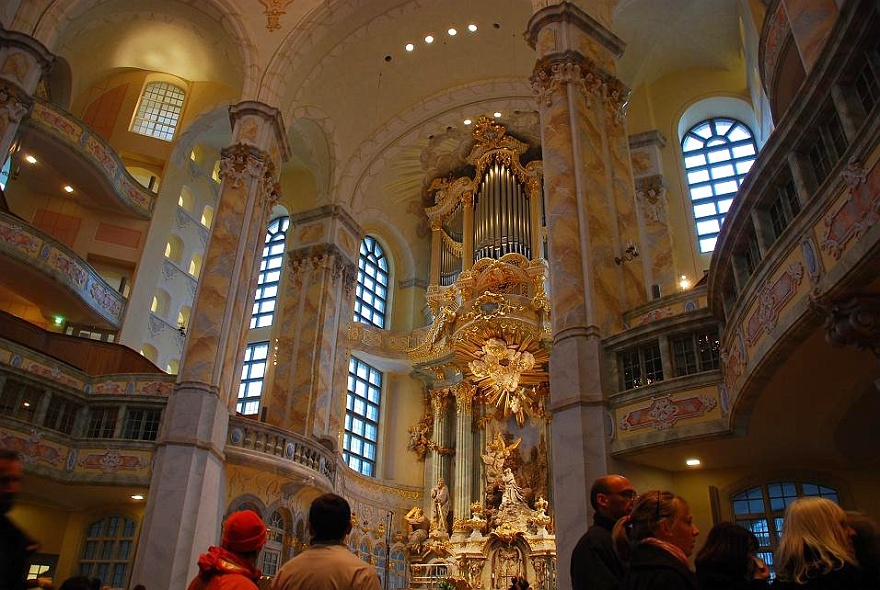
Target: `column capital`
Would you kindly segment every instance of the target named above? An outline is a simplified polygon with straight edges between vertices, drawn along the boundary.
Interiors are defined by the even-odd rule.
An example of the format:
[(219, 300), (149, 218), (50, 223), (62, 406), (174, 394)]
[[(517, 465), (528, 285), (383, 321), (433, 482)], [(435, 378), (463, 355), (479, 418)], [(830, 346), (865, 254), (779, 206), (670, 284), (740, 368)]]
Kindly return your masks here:
[[(626, 43), (589, 14), (571, 2), (564, 2), (548, 6), (534, 13), (527, 26), (525, 37), (530, 46), (536, 50), (540, 59), (549, 55), (574, 51), (584, 55), (588, 52), (597, 52), (600, 48), (605, 50), (606, 55), (615, 58), (622, 57)], [(594, 46), (597, 41), (600, 47)]]
[(229, 107), (230, 122), (233, 130), (233, 142), (247, 144), (267, 153), (276, 166), (279, 173), (281, 165), (290, 158), (290, 149), (280, 110), (276, 108), (257, 101), (242, 101)]
[(35, 91), (43, 74), (50, 69), (55, 60), (55, 56), (40, 42), (29, 36), (16, 31), (11, 31), (4, 29), (0, 25), (0, 79), (13, 83), (29, 94)]
[(819, 298), (814, 298), (811, 303), (825, 314), (826, 341), (835, 346), (852, 346), (859, 350), (869, 351), (880, 357), (880, 296), (872, 294), (860, 294), (844, 299), (829, 301), (823, 301)]

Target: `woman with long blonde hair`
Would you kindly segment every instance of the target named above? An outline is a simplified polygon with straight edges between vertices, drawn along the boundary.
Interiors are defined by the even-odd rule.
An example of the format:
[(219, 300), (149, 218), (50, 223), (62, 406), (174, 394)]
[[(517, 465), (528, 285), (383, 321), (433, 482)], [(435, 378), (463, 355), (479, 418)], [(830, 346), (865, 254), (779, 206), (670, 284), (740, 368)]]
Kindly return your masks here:
[(700, 533), (693, 521), (688, 504), (684, 499), (668, 491), (653, 490), (643, 493), (634, 503), (631, 513), (618, 521), (612, 534), (616, 549), (624, 562), (630, 564), (621, 586), (621, 590), (696, 590), (698, 586), (696, 577), (689, 567), (688, 558), (693, 551), (695, 537)]
[(809, 497), (796, 500), (786, 508), (782, 537), (775, 556), (777, 579), (773, 586), (774, 589), (798, 590), (818, 589), (829, 590), (854, 590), (867, 589), (868, 585), (864, 582), (853, 552), (851, 539), (854, 534), (853, 529), (848, 525), (846, 513), (836, 503), (824, 498)]

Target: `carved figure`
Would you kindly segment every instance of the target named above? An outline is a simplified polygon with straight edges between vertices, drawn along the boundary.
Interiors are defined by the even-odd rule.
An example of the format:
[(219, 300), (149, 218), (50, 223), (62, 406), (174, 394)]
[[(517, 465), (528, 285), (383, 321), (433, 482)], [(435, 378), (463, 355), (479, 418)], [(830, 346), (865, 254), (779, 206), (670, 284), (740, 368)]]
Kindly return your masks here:
[(430, 523), (421, 507), (414, 507), (404, 516), (411, 528), (406, 546), (412, 553), (421, 553), (423, 543), (427, 540), (430, 527)]
[(497, 432), (494, 441), (487, 443), (486, 453), (480, 455), (486, 467), (486, 481), (490, 486), (495, 483), (501, 481), (503, 467), (506, 460), (514, 449), (519, 445), (522, 439), (518, 439), (508, 447), (501, 432)]
[(449, 491), (443, 478), (439, 478), (437, 484), (432, 490), (431, 494), (433, 505), (433, 521), (436, 522), (436, 528), (440, 529), (445, 531), (447, 527), (446, 516), (449, 510)]
[(506, 468), (502, 476), (503, 486), (504, 485), (501, 505), (503, 506), (512, 503), (520, 504), (524, 503), (523, 490), (517, 485), (514, 474), (510, 468)]
[(415, 452), (419, 461), (424, 461), (428, 452), (432, 447), (432, 442), (430, 438), (432, 431), (432, 419), (430, 415), (424, 415), (416, 425), (410, 427), (408, 430), (410, 434), (410, 441), (408, 445), (409, 450)]

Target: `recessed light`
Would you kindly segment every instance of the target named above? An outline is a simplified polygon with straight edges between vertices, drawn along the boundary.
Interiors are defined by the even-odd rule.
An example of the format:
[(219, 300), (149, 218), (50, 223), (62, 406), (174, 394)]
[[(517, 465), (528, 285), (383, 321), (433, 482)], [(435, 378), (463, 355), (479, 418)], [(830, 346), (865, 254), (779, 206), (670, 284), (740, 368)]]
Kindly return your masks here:
[(503, 115), (502, 114), (501, 112), (494, 112), (493, 116), (495, 117), (493, 118), (499, 118)]
[(29, 154), (25, 156), (25, 161), (31, 164), (35, 164), (37, 163), (37, 159), (33, 156)]
[(144, 496), (141, 494), (134, 494), (130, 496), (132, 500), (140, 501), (144, 500)]
[(447, 32), (449, 36), (454, 36), (457, 34), (457, 30), (454, 28), (449, 28)]
[(701, 463), (700, 459), (694, 458), (690, 458), (685, 461), (686, 465), (691, 466), (697, 466), (701, 465)]
[(69, 185), (65, 185), (63, 188), (64, 191), (68, 193), (73, 193), (74, 191), (73, 187)]
[(688, 289), (691, 285), (691, 283), (689, 279), (688, 279), (686, 275), (681, 275), (679, 283), (680, 288), (684, 290)]
[(468, 25), (468, 30), (471, 32), (476, 32), (477, 30), (477, 25), (472, 23)]
[(427, 35), (424, 40), (427, 44), (433, 43), (434, 39), (435, 38), (431, 35)]
[(465, 119), (464, 122), (465, 125), (470, 125), (472, 124), (472, 120), (470, 119)]
[(409, 43), (405, 45), (405, 49), (407, 52), (411, 52), (413, 51), (415, 47), (414, 44), (410, 43)]

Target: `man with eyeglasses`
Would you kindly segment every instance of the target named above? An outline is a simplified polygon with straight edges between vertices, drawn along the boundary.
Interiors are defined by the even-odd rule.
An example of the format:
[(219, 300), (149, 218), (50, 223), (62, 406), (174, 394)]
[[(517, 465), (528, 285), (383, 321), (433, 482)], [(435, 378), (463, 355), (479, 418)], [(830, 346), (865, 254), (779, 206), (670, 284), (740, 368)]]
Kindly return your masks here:
[(594, 523), (581, 538), (573, 550), (571, 561), (572, 590), (617, 590), (625, 572), (625, 567), (618, 557), (613, 548), (611, 533), (616, 522), (629, 513), (637, 496), (636, 490), (626, 477), (612, 474), (597, 479), (592, 485), (590, 493), (590, 502), (594, 512)]

